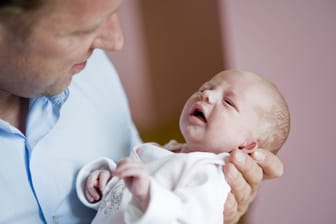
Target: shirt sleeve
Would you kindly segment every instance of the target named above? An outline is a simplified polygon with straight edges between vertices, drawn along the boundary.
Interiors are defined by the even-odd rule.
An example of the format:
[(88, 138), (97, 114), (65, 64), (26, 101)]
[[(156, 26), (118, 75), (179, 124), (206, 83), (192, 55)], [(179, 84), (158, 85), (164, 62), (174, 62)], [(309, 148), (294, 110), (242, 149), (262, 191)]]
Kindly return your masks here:
[(116, 163), (114, 162), (110, 159), (106, 157), (102, 157), (97, 159), (90, 162), (81, 168), (77, 176), (76, 181), (76, 189), (77, 195), (81, 202), (86, 206), (93, 209), (97, 210), (99, 206), (100, 201), (96, 202), (97, 203), (92, 203), (87, 200), (85, 196), (84, 191), (85, 182), (88, 176), (95, 170), (104, 168), (113, 171), (116, 167)]
[[(133, 200), (125, 211), (125, 223), (132, 224), (147, 224), (151, 223), (170, 224), (174, 223), (195, 224), (214, 223), (223, 224), (223, 218), (224, 204), (230, 188), (225, 179), (222, 171), (222, 167), (214, 164), (200, 164), (202, 165), (196, 164), (193, 166), (187, 166), (186, 172), (181, 173), (179, 181), (172, 181), (171, 186), (176, 185), (176, 188), (170, 189), (160, 183), (153, 178), (151, 179), (150, 192), (150, 200), (149, 205), (146, 211), (142, 212)], [(162, 173), (166, 178), (170, 177), (163, 172)], [(175, 166), (170, 169), (174, 169)]]

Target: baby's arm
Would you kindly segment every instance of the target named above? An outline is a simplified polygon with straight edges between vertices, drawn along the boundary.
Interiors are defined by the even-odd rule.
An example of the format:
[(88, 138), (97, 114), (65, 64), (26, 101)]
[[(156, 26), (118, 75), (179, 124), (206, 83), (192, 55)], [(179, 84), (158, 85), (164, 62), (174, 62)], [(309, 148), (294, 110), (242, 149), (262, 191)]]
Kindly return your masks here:
[[(137, 201), (128, 205), (124, 218), (127, 223), (147, 224), (149, 223), (172, 224), (183, 223), (190, 224), (219, 223), (223, 220), (222, 213), (226, 196), (229, 191), (229, 187), (225, 182), (221, 167), (217, 167), (212, 164), (206, 165), (208, 162), (207, 158), (204, 162), (197, 160), (195, 161), (189, 160), (185, 162), (185, 157), (180, 157), (176, 159), (172, 158), (168, 161), (162, 163), (161, 166), (156, 166), (154, 175), (150, 180), (149, 194), (150, 194), (148, 206), (145, 211), (141, 209)], [(220, 159), (217, 163), (223, 163)]]
[(149, 196), (150, 180), (148, 172), (145, 167), (143, 163), (126, 158), (122, 160), (118, 163), (116, 168), (113, 173), (113, 176), (117, 176), (120, 178), (124, 179), (125, 184), (136, 200), (143, 212), (147, 209), (149, 201)]
[(93, 203), (99, 201), (101, 198), (103, 190), (112, 176), (111, 171), (107, 169), (99, 169), (94, 171), (88, 176), (88, 177), (86, 181), (85, 186), (84, 192), (86, 197), (89, 202)]

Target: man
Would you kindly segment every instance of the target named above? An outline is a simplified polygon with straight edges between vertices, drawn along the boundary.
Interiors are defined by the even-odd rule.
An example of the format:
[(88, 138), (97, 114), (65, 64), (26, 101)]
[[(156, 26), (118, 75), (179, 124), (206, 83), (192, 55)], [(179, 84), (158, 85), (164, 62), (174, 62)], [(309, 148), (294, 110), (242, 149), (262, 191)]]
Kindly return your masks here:
[[(0, 141), (2, 153), (0, 160), (0, 197), (2, 198), (0, 223), (89, 223), (95, 213), (81, 205), (74, 191), (74, 179), (80, 167), (95, 156), (106, 156), (116, 160), (126, 156), (131, 148), (140, 141), (130, 115), (125, 95), (116, 72), (102, 51), (94, 51), (94, 49), (119, 50), (123, 45), (123, 37), (116, 12), (121, 4), (122, 0), (38, 0), (7, 0), (0, 3)], [(255, 196), (258, 186), (263, 178), (273, 178), (282, 175), (282, 164), (278, 157), (261, 149), (249, 157), (238, 151), (234, 151), (231, 155), (229, 164), (224, 170), (232, 190), (225, 206), (225, 223), (236, 223)]]

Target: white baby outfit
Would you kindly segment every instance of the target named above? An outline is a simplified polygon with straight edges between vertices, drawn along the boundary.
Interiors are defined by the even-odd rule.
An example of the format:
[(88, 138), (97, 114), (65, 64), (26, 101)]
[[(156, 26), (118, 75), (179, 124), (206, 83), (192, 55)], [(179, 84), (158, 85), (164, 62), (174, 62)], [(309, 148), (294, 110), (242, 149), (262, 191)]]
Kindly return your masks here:
[(117, 223), (138, 224), (173, 224), (178, 223), (189, 224), (223, 224), (223, 218), (224, 204), (227, 196), (230, 191), (230, 187), (225, 180), (223, 172), (224, 160), (228, 155), (228, 153), (217, 154), (205, 152), (179, 153), (174, 153), (150, 143), (145, 143), (134, 148), (130, 157), (136, 160), (140, 160), (144, 163), (150, 174), (150, 199), (148, 207), (146, 211), (142, 212), (137, 205), (136, 201), (132, 200), (132, 196), (124, 184), (123, 181), (117, 178), (112, 178), (104, 190), (102, 200), (94, 204), (88, 202), (85, 197), (83, 190), (84, 183), (88, 175), (94, 170), (100, 168), (107, 168), (111, 170), (115, 169), (116, 165), (112, 160), (105, 158), (101, 158), (90, 163), (83, 167), (80, 172), (77, 179), (77, 193), (81, 201), (87, 206), (98, 210), (97, 214), (92, 223), (97, 224)]

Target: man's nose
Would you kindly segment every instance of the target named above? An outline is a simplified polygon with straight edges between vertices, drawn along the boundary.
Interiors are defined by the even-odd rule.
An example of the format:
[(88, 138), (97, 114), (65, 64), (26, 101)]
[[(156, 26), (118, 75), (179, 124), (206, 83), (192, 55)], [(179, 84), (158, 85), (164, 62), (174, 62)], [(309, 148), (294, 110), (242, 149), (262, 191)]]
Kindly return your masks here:
[(109, 17), (99, 29), (97, 35), (92, 44), (92, 48), (101, 48), (99, 49), (114, 51), (119, 50), (123, 47), (124, 41), (124, 39), (118, 16), (115, 14)]

